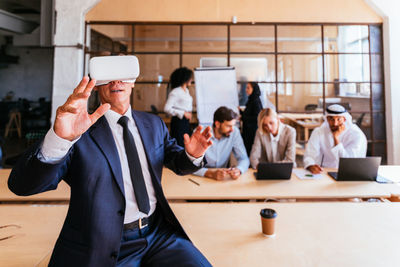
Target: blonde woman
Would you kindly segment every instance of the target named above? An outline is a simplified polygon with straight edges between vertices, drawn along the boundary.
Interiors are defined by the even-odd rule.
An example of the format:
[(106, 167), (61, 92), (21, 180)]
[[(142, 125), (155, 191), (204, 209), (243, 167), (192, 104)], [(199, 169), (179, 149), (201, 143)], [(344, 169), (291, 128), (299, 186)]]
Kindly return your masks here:
[(296, 142), (296, 132), (294, 128), (281, 122), (277, 114), (273, 109), (268, 108), (261, 111), (258, 116), (258, 127), (250, 155), (251, 166), (255, 169), (260, 162), (293, 162), (295, 166), (296, 148), (295, 149)]

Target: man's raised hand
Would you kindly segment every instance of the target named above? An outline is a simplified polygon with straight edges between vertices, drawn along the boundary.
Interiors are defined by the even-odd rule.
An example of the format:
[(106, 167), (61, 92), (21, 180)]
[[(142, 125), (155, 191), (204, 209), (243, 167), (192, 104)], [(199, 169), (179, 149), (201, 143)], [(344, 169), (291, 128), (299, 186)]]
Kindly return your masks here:
[(64, 104), (57, 109), (54, 125), (54, 132), (61, 138), (71, 141), (77, 138), (89, 129), (104, 113), (110, 109), (110, 104), (102, 104), (94, 113), (90, 114), (87, 111), (87, 107), (88, 99), (95, 85), (96, 81), (92, 79), (89, 83), (89, 77), (84, 77)]
[(211, 129), (210, 125), (203, 131), (202, 130), (203, 126), (198, 126), (192, 135), (192, 136), (189, 137), (188, 133), (184, 135), (184, 143), (186, 152), (190, 155), (196, 158), (202, 157), (201, 156), (205, 153), (208, 148), (208, 147), (212, 145), (212, 141), (210, 140), (212, 136)]

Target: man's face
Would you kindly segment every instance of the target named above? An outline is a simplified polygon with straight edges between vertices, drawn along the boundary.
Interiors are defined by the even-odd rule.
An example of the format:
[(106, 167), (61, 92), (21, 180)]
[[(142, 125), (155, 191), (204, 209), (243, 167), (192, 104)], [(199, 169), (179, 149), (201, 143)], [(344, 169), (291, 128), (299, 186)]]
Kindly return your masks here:
[(233, 132), (235, 124), (236, 124), (236, 119), (234, 119), (230, 121), (224, 121), (223, 123), (216, 121), (215, 123), (216, 129), (222, 136), (229, 137), (229, 135)]
[(338, 130), (341, 125), (343, 125), (346, 120), (347, 119), (343, 116), (328, 116), (327, 119), (329, 126), (332, 132), (334, 132)]
[(118, 112), (121, 107), (125, 107), (129, 106), (130, 102), (130, 98), (134, 84), (135, 83), (128, 83), (120, 81), (112, 81), (107, 84), (98, 86), (95, 87), (99, 94), (100, 99), (103, 104), (108, 102), (111, 106), (111, 109)]
[(279, 123), (278, 119), (274, 116), (265, 116), (262, 122), (262, 126), (264, 130), (265, 131), (274, 135), (276, 135), (278, 132)]

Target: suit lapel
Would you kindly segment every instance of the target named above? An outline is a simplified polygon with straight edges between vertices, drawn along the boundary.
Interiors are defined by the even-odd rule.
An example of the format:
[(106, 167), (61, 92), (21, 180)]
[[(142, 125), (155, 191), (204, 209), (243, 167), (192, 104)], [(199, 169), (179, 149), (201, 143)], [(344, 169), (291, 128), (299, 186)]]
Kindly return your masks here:
[(140, 114), (138, 114), (133, 110), (132, 109), (132, 113), (133, 119), (134, 119), (139, 133), (145, 150), (147, 157), (151, 154), (150, 153), (149, 149), (155, 145), (153, 144), (151, 144), (146, 136), (150, 136), (155, 133), (153, 133), (149, 132), (151, 131), (151, 127), (149, 123), (141, 118), (140, 119)]
[(271, 148), (272, 141), (269, 134), (264, 134), (265, 136), (266, 142), (267, 140), (267, 145), (263, 145), (266, 147), (266, 155), (268, 162), (272, 162), (273, 158), (272, 153), (272, 146)]
[(124, 190), (122, 173), (120, 161), (117, 148), (110, 128), (105, 117), (103, 116), (91, 127), (89, 133), (101, 150), (106, 158), (114, 175), (114, 179), (115, 179), (122, 194), (124, 195)]
[[(141, 118), (140, 113), (136, 112), (132, 109), (132, 116), (135, 121), (138, 131), (142, 141), (146, 156), (149, 167), (149, 171), (150, 171), (152, 177), (155, 178), (156, 171), (153, 167), (151, 155), (151, 148), (153, 148), (156, 146), (152, 142), (150, 138), (146, 138), (146, 137), (154, 135), (154, 129), (152, 129), (152, 126), (148, 121)], [(153, 181), (156, 180), (158, 184), (159, 183), (160, 183), (158, 179), (153, 179)]]

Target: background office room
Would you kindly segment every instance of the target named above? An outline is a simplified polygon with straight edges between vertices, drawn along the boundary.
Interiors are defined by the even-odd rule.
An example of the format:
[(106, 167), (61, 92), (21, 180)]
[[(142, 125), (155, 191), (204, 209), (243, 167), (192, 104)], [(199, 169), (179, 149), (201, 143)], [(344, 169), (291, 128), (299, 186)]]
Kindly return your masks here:
[[(399, 16), (395, 13), (400, 7), (396, 0), (281, 0), (150, 0), (146, 1), (130, 0), (0, 0), (0, 266), (45, 266), (53, 264), (61, 252), (55, 253), (68, 221), (64, 223), (75, 184), (55, 176), (57, 187), (49, 186), (37, 194), (16, 195), (8, 184), (12, 168), (26, 182), (29, 178), (25, 171), (19, 171), (26, 150), (38, 142), (38, 148), (55, 121), (57, 108), (63, 105), (85, 75), (90, 75), (90, 59), (101, 56), (137, 56), (140, 71), (128, 100), (132, 109), (160, 117), (169, 132), (178, 118), (186, 121), (164, 108), (173, 90), (171, 75), (175, 70), (185, 67), (194, 72), (179, 84), (192, 99), (192, 108), (187, 110), (190, 134), (200, 125), (211, 127), (213, 145), (205, 152), (209, 170), (220, 168), (226, 171), (223, 178), (211, 175), (190, 174), (182, 176), (169, 169), (165, 158), (160, 187), (173, 212), (190, 240), (212, 266), (400, 266), (400, 258), (396, 255), (400, 234), (400, 119), (400, 53)], [(224, 140), (238, 136), (246, 147), (246, 104), (254, 99), (246, 91), (255, 84), (259, 87), (261, 108), (275, 111), (280, 125), (291, 126), (295, 134), (295, 157), (286, 178), (276, 180), (273, 173), (284, 165), (265, 163), (265, 177), (257, 176), (257, 165), (252, 168), (251, 145), (245, 156), (248, 168), (237, 177), (229, 174), (241, 163), (237, 148), (224, 145), (223, 150), (232, 149), (228, 160), (224, 160), (218, 145)], [(328, 155), (315, 155), (322, 170), (319, 174), (309, 172), (307, 147), (337, 110), (337, 104), (344, 108), (351, 119), (346, 125), (357, 127), (366, 139), (365, 155), (340, 154), (334, 166), (328, 165)], [(232, 132), (222, 133), (216, 125), (214, 114), (219, 106), (227, 106), (236, 113)], [(87, 101), (87, 111), (93, 114), (103, 99), (100, 92), (92, 92)], [(95, 250), (78, 224), (73, 233), (90, 252)], [(146, 137), (141, 136), (151, 175), (155, 175), (151, 155), (157, 148), (147, 149)], [(112, 254), (116, 261), (103, 262), (104, 266), (123, 266), (120, 253)], [(82, 203), (82, 209), (91, 214), (90, 203)], [(92, 264), (88, 256), (80, 262), (83, 266)], [(330, 176), (330, 172), (339, 172), (337, 180)], [(226, 166), (213, 166), (214, 162), (225, 162)], [(85, 140), (78, 141), (70, 146), (77, 147)], [(70, 156), (80, 149), (70, 149)], [(141, 135), (140, 122), (135, 124)]]

